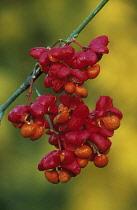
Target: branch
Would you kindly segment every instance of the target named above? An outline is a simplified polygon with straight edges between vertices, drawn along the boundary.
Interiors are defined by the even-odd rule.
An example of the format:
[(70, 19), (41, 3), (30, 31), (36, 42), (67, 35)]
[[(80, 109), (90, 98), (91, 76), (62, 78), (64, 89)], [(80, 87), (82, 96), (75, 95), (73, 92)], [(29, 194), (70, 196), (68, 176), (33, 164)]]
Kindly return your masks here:
[[(1, 106), (0, 107), (0, 123), (4, 114), (4, 112), (17, 97), (22, 93), (29, 88), (32, 78), (34, 78), (35, 81), (42, 73), (38, 64), (37, 62), (34, 68), (31, 73), (25, 81), (13, 95)], [(102, 0), (97, 6), (87, 17), (79, 26), (76, 30), (74, 30), (66, 40), (66, 42), (67, 42), (77, 37), (78, 37), (79, 34), (93, 18), (104, 6), (109, 0)]]
[(102, 0), (97, 6), (87, 17), (79, 26), (76, 30), (74, 30), (71, 34), (66, 40), (66, 42), (69, 41), (74, 38), (77, 38), (79, 34), (86, 26), (94, 17), (104, 6), (109, 0)]
[(4, 114), (4, 112), (12, 103), (18, 96), (29, 88), (30, 84), (32, 78), (34, 78), (35, 81), (42, 73), (42, 72), (38, 64), (37, 62), (34, 68), (28, 77), (25, 81), (13, 95), (1, 106), (0, 107), (0, 123)]

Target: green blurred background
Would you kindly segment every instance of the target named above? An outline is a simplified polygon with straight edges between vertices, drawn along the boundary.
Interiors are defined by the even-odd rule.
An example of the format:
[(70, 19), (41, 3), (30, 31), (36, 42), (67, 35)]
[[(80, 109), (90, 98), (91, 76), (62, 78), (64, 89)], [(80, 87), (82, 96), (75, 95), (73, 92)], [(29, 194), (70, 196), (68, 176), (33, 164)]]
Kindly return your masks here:
[[(18, 129), (15, 129), (7, 120), (7, 114), (13, 107), (19, 104), (27, 104), (26, 93), (24, 93), (6, 110), (0, 130), (0, 195), (0, 209), (3, 210), (53, 210), (77, 210), (81, 209), (90, 210), (133, 210), (137, 209), (137, 155), (136, 151), (137, 145), (137, 95), (136, 91), (137, 85), (136, 57), (137, 49), (137, 4), (136, 0), (111, 0), (89, 24), (81, 33), (77, 40), (83, 45), (87, 45), (91, 39), (101, 35), (107, 35), (110, 41), (109, 45), (110, 53), (104, 56), (100, 63), (101, 65), (101, 72), (98, 78), (92, 81), (88, 81), (86, 85), (89, 90), (89, 96), (85, 101), (92, 110), (94, 108), (96, 101), (100, 95), (108, 95), (113, 98), (115, 106), (123, 112), (124, 116), (120, 129), (117, 130), (112, 138), (113, 145), (109, 157), (109, 163), (107, 167), (103, 169), (96, 168), (93, 164), (89, 164), (86, 168), (82, 170), (81, 174), (67, 183), (63, 184), (54, 185), (45, 180), (43, 173), (37, 170), (37, 165), (40, 159), (47, 153), (54, 148), (47, 144), (47, 137), (45, 136), (38, 141), (32, 142), (21, 137)], [(29, 56), (29, 49), (34, 47), (51, 45), (60, 38), (65, 39), (69, 36), (95, 7), (101, 1), (97, 0), (65, 0), (52, 1), (40, 0), (18, 0), (2, 0), (0, 4), (0, 104), (2, 104), (13, 94), (26, 78), (33, 68), (36, 61)], [(36, 82), (42, 94), (48, 92), (43, 85), (44, 74)], [(36, 97), (34, 92), (33, 98)]]

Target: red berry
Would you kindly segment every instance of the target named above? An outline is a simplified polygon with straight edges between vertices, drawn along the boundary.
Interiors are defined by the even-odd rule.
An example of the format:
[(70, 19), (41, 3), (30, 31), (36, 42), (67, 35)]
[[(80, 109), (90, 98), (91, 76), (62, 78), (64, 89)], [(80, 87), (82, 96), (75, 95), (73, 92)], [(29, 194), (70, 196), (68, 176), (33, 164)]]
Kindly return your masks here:
[(59, 123), (63, 123), (67, 121), (69, 119), (69, 115), (70, 116), (68, 111), (63, 111), (63, 112), (59, 114), (58, 121)]
[(42, 47), (38, 47), (30, 49), (30, 55), (33, 57), (38, 59), (41, 53), (45, 52), (46, 50), (46, 48)]
[(46, 50), (42, 52), (39, 57), (39, 63), (41, 66), (45, 66), (50, 64), (50, 61), (48, 55), (48, 50), (47, 52)]
[(82, 85), (83, 85), (84, 81), (79, 79), (79, 78), (73, 75), (71, 75), (71, 81), (75, 83), (75, 84)]
[(94, 165), (100, 168), (105, 167), (108, 163), (108, 158), (105, 154), (101, 154), (96, 156), (95, 155), (94, 161)]
[(34, 133), (29, 137), (30, 139), (30, 140), (34, 141), (38, 139), (44, 134), (45, 130), (45, 126), (38, 126), (37, 124), (37, 127)]
[(83, 100), (77, 96), (75, 95), (68, 95), (67, 94), (59, 96), (59, 101), (65, 106), (71, 109), (75, 109), (78, 105), (83, 104), (84, 104)]
[(44, 116), (48, 111), (48, 107), (47, 107), (39, 102), (40, 101), (37, 101), (33, 103), (30, 108), (30, 113), (35, 116), (38, 117)]
[(40, 116), (42, 117), (35, 117), (33, 118), (33, 122), (37, 124), (39, 126), (44, 126), (44, 124), (46, 128), (47, 124), (46, 126), (47, 121), (44, 116)]
[(90, 47), (90, 49), (96, 53), (100, 54), (107, 53), (109, 52), (108, 48), (106, 46), (108, 45), (109, 41), (107, 36), (103, 35), (104, 36), (100, 36), (94, 39), (89, 43), (88, 47)]
[(106, 150), (104, 154), (108, 154), (110, 151), (110, 146), (107, 151)]
[(57, 114), (53, 121), (53, 124), (59, 123), (63, 123), (67, 121), (69, 117), (69, 112), (68, 107), (64, 107), (63, 103), (62, 105), (61, 103), (58, 107), (58, 116)]
[(51, 86), (54, 92), (57, 93), (61, 93), (64, 89), (64, 79), (59, 79), (55, 77), (52, 79), (52, 83)]
[(84, 98), (87, 97), (88, 93), (87, 89), (85, 87), (81, 86), (76, 86), (75, 92), (77, 96), (82, 97), (80, 98)]
[(63, 150), (60, 155), (59, 155), (61, 163), (62, 162), (63, 162), (65, 158), (66, 154)]
[(80, 147), (88, 138), (89, 140), (90, 134), (91, 133), (86, 130), (75, 130), (73, 131), (67, 132), (65, 135), (65, 142), (69, 144), (76, 145), (74, 146)]
[(34, 135), (34, 131), (35, 132), (37, 128), (37, 124), (35, 123), (30, 123), (32, 124), (28, 123), (25, 123), (21, 128), (21, 135), (26, 138), (32, 135), (33, 133)]
[(53, 135), (52, 133), (48, 139), (48, 142), (52, 145), (57, 145), (58, 143), (58, 138), (57, 134), (53, 133)]
[(57, 62), (59, 60), (54, 57), (49, 53), (48, 52), (48, 56), (50, 60), (50, 61), (55, 62)]
[(88, 77), (85, 69), (82, 70), (78, 69), (73, 69), (72, 74), (72, 80), (74, 80), (75, 81), (76, 79), (76, 82), (80, 83), (85, 81), (88, 80)]
[(78, 157), (83, 158), (87, 158), (92, 155), (93, 151), (92, 151), (91, 147), (90, 147), (86, 145), (83, 145), (75, 151), (75, 153)]
[(50, 182), (56, 184), (59, 182), (59, 175), (57, 171), (53, 170), (54, 171), (45, 171), (44, 174), (46, 179)]
[(43, 105), (47, 107), (47, 108), (56, 101), (56, 96), (55, 96), (51, 94), (46, 94), (39, 96), (36, 100), (36, 102), (38, 102)]
[(90, 141), (95, 144), (95, 145), (98, 149), (99, 152), (104, 153), (109, 149), (112, 143), (108, 138), (100, 134), (95, 133), (91, 134), (91, 136)]
[(10, 111), (10, 113), (8, 115), (8, 120), (14, 123), (24, 123), (29, 115), (30, 114), (29, 110), (30, 112), (30, 107), (27, 105), (19, 105), (15, 107)]
[(23, 123), (12, 123), (12, 125), (16, 128), (21, 128), (23, 125)]
[(66, 46), (58, 47), (54, 47), (49, 50), (48, 54), (49, 58), (52, 62), (56, 62), (60, 60), (64, 60), (65, 61), (66, 59), (70, 59), (74, 56), (74, 52), (75, 52), (73, 47), (65, 45)]
[(74, 110), (72, 114), (70, 119), (69, 120), (68, 125), (71, 130), (76, 130), (82, 127), (86, 122), (86, 118), (87, 118), (89, 114), (89, 110), (87, 106), (83, 104), (81, 104), (77, 106)]
[(120, 124), (120, 120), (117, 116), (113, 115), (112, 116), (104, 117), (103, 116), (102, 120), (106, 129), (111, 130), (117, 130), (115, 129), (119, 128)]
[(50, 65), (41, 66), (39, 63), (39, 65), (44, 74), (47, 74), (49, 70), (50, 66)]
[(85, 168), (83, 167), (87, 166), (88, 162), (88, 159), (84, 158), (78, 158), (77, 156), (77, 161), (81, 168)]
[(56, 78), (60, 79), (64, 79), (65, 78), (71, 74), (71, 69), (63, 64), (59, 63), (55, 63), (51, 65), (50, 70), (50, 74)]
[(100, 66), (98, 64), (91, 67), (88, 67), (86, 72), (87, 72), (88, 77), (89, 79), (93, 79), (97, 77), (99, 75), (100, 71)]
[(69, 171), (65, 169), (62, 169), (59, 173), (59, 178), (60, 182), (64, 183), (68, 182), (71, 178), (72, 177), (72, 173)]
[(73, 68), (77, 68), (79, 69), (84, 68), (88, 66), (91, 66), (97, 63), (98, 62), (98, 58), (96, 53), (94, 51), (90, 50), (85, 50), (87, 51), (81, 50), (83, 51), (80, 51), (76, 53), (75, 54), (72, 60), (72, 64)]
[(71, 94), (75, 92), (75, 90), (76, 86), (75, 86), (74, 82), (67, 82), (64, 86), (65, 91), (67, 94)]

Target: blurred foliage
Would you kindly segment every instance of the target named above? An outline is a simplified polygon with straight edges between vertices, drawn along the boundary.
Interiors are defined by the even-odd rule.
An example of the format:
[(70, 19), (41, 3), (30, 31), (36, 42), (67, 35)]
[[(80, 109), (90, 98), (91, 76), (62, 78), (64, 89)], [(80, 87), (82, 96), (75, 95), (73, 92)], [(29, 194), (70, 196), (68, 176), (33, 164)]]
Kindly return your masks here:
[[(100, 63), (101, 65), (101, 72), (98, 78), (86, 84), (89, 91), (89, 97), (85, 100), (92, 110), (99, 95), (108, 95), (114, 99), (114, 105), (123, 112), (124, 117), (120, 128), (111, 139), (113, 144), (109, 157), (110, 161), (107, 167), (103, 169), (99, 169), (90, 164), (84, 169), (80, 175), (65, 184), (52, 185), (45, 180), (42, 172), (37, 171), (37, 165), (40, 159), (54, 147), (47, 144), (47, 137), (45, 136), (35, 143), (21, 137), (18, 129), (14, 129), (11, 124), (7, 121), (7, 114), (15, 105), (28, 103), (24, 92), (6, 111), (0, 129), (0, 147), (1, 167), (0, 190), (1, 188), (0, 203), (0, 209), (5, 210), (22, 210), (26, 209), (37, 210), (53, 209), (58, 210), (84, 209), (89, 210), (93, 209), (104, 210), (133, 210), (137, 209), (137, 169), (136, 164), (137, 156), (136, 152), (137, 144), (136, 138), (137, 138), (136, 120), (137, 112), (136, 82), (137, 78), (136, 63), (137, 41), (136, 35), (137, 33), (137, 14), (136, 16), (137, 5), (136, 1), (120, 0), (110, 1), (81, 33), (77, 39), (81, 44), (86, 45), (92, 39), (101, 35), (108, 35), (110, 42), (109, 47), (110, 53), (104, 56)], [(100, 1), (98, 0), (86, 1), (78, 0), (60, 0), (56, 1), (36, 0), (20, 1), (13, 0), (9, 1), (5, 0), (0, 2), (0, 26), (1, 30), (0, 37), (0, 104), (2, 104), (11, 96), (22, 83), (33, 68), (35, 61), (29, 55), (29, 49), (38, 46), (46, 46), (51, 45), (60, 38), (65, 39), (69, 36), (95, 7)], [(42, 93), (48, 93), (42, 84), (44, 76), (43, 74), (36, 82)]]

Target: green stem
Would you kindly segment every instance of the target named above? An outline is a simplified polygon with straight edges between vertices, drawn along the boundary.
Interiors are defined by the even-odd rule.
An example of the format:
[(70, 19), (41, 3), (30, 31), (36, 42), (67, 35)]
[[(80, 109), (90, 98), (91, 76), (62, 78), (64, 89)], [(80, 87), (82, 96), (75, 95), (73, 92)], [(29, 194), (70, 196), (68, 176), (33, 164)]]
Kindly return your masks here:
[[(31, 73), (25, 81), (13, 95), (1, 106), (0, 107), (0, 123), (4, 114), (4, 112), (20, 94), (29, 88), (31, 79), (34, 78), (35, 81), (42, 73), (42, 70), (41, 72), (39, 65), (38, 67), (38, 63), (37, 62), (34, 68)], [(66, 42), (67, 42), (73, 39), (74, 38), (76, 38), (79, 34), (93, 18), (104, 6), (109, 0), (102, 0), (97, 6), (88, 16), (80, 25), (76, 30), (74, 30), (66, 40)]]
[(37, 84), (33, 84), (34, 87), (37, 95), (40, 96), (41, 96), (41, 95), (36, 85)]
[(94, 17), (104, 6), (109, 0), (102, 0), (97, 6), (87, 17), (79, 26), (76, 30), (74, 30), (71, 34), (66, 40), (66, 42), (72, 40), (74, 38), (78, 37), (79, 34), (86, 26)]
[(15, 102), (15, 100), (18, 96), (29, 88), (31, 79), (34, 77), (34, 81), (35, 80), (42, 74), (42, 70), (41, 72), (39, 65), (38, 67), (38, 63), (37, 62), (34, 68), (31, 73), (25, 81), (13, 95), (1, 106), (0, 107), (0, 123), (4, 114), (4, 112), (10, 105), (10, 103), (11, 105), (14, 100)]
[[(54, 130), (54, 129), (51, 121), (49, 116), (46, 114), (45, 116), (48, 121), (48, 122), (50, 126), (50, 128), (53, 132)], [(33, 85), (38, 96), (42, 96), (41, 95), (36, 85), (34, 83)]]

